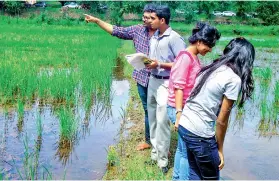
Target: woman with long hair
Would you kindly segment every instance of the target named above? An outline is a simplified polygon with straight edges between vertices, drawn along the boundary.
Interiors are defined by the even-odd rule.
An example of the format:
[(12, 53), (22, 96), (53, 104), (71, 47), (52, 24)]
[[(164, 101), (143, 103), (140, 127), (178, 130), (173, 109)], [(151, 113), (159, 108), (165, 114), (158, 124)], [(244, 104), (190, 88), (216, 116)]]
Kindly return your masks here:
[[(199, 72), (201, 67), (198, 55), (205, 56), (209, 51), (210, 53), (216, 42), (220, 38), (220, 34), (217, 29), (205, 23), (198, 22), (196, 26), (192, 31), (192, 35), (188, 38), (190, 45), (186, 49), (181, 51), (174, 62), (173, 66), (171, 70), (169, 82), (169, 88), (168, 105), (167, 110), (169, 118), (175, 126), (176, 131), (177, 130), (180, 117), (187, 98), (189, 97), (191, 91), (194, 86), (195, 81), (197, 73)], [(174, 161), (173, 180), (188, 180), (188, 176), (189, 166), (187, 158), (186, 148), (185, 144), (182, 139), (178, 134), (178, 142)]]
[(222, 56), (209, 65), (202, 68), (198, 74), (195, 85), (185, 105), (180, 119), (178, 131), (183, 140), (186, 144), (188, 159), (190, 168), (189, 175), (189, 180), (219, 180), (219, 172), (224, 166), (223, 144), (228, 124), (229, 114), (236, 100), (241, 108), (246, 100), (251, 97), (254, 86), (252, 72), (255, 55), (255, 50), (252, 44), (242, 37), (231, 40), (224, 50)]

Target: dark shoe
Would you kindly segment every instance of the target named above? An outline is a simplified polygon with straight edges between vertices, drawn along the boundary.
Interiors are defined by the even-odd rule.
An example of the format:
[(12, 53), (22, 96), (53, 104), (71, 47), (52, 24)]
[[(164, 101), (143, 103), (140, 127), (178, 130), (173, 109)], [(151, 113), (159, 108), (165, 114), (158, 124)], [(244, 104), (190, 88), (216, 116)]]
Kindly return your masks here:
[(151, 166), (156, 165), (157, 162), (154, 160), (147, 160), (149, 161), (145, 161), (144, 164), (147, 165), (153, 165)]
[(168, 167), (162, 167), (161, 170), (163, 174), (167, 174), (168, 170)]

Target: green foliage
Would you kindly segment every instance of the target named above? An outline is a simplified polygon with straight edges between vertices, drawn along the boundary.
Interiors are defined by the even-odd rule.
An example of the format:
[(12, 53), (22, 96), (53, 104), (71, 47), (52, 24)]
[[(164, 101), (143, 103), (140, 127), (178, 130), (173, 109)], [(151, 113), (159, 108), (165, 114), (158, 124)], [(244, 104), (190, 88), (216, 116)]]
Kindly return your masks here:
[(4, 4), (4, 8), (6, 12), (12, 15), (18, 15), (22, 13), (23, 7), (22, 2), (18, 1), (5, 1)]
[(279, 108), (279, 81), (276, 81), (274, 91), (274, 101), (277, 105)]
[(236, 13), (237, 17), (241, 18), (242, 20), (244, 19), (248, 19), (247, 14), (252, 14), (250, 13), (255, 11), (258, 4), (257, 2), (251, 1), (236, 1), (235, 4), (236, 9)]
[(119, 163), (119, 160), (117, 151), (115, 147), (113, 146), (109, 146), (108, 150), (107, 151), (107, 156), (108, 164), (109, 168), (110, 166), (114, 166)]
[(123, 2), (123, 6), (125, 13), (135, 13), (139, 14), (144, 12), (143, 11), (145, 4), (147, 4), (147, 2), (143, 1), (130, 1), (126, 2)]
[(187, 11), (186, 10), (184, 16), (185, 20), (184, 20), (186, 24), (189, 24), (195, 22), (197, 19), (197, 17), (194, 11), (195, 11), (196, 7), (195, 4), (190, 3), (192, 2), (187, 2), (184, 7)]
[(62, 140), (69, 140), (73, 141), (76, 137), (78, 125), (78, 123), (75, 117), (73, 112), (70, 107), (63, 107), (65, 108), (60, 108), (58, 112), (58, 116), (60, 121), (60, 135)]
[(195, 22), (197, 20), (197, 16), (195, 12), (193, 11), (197, 10), (197, 3), (189, 2), (184, 2), (180, 3), (176, 10), (178, 10), (184, 12), (183, 14), (180, 14), (175, 11), (174, 12), (176, 18), (178, 17), (182, 17), (184, 18), (184, 22), (187, 24), (189, 24)]
[(274, 1), (270, 2), (272, 1), (268, 2), (260, 2), (258, 8), (257, 7), (258, 16), (268, 25), (278, 25), (279, 23), (279, 2)]
[(237, 10), (236, 15), (242, 19), (244, 19), (246, 18), (245, 14), (246, 10), (247, 5), (246, 7), (246, 2), (244, 1), (236, 1)]
[(204, 12), (205, 12), (205, 13), (207, 17), (207, 19), (211, 19), (213, 17), (212, 12), (216, 9), (218, 2), (210, 1), (201, 1), (199, 4), (199, 9)]
[(119, 24), (120, 26), (123, 20), (123, 15), (125, 11), (124, 7), (123, 6), (123, 2), (119, 1), (117, 2), (115, 1), (110, 3), (110, 12), (111, 10), (110, 15), (111, 23), (119, 26)]
[(214, 10), (220, 11), (224, 11), (233, 10), (233, 9), (235, 6), (235, 2), (233, 1), (218, 1), (217, 5), (216, 3), (216, 9)]

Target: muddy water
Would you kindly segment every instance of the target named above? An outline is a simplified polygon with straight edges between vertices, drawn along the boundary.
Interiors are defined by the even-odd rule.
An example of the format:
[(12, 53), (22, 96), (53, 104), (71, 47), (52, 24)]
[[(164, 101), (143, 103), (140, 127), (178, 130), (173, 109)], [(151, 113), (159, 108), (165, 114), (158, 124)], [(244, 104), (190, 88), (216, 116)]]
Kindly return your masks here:
[[(222, 178), (230, 180), (231, 179), (248, 180), (252, 179), (257, 180), (267, 179), (272, 180), (279, 180), (279, 167), (277, 166), (279, 162), (279, 128), (277, 127), (275, 132), (268, 131), (264, 132), (259, 132), (259, 124), (262, 119), (261, 116), (260, 106), (264, 96), (263, 92), (260, 90), (259, 79), (255, 78), (255, 87), (254, 100), (249, 101), (245, 104), (243, 116), (237, 116), (237, 109), (235, 108), (231, 114), (230, 125), (224, 144), (225, 166), (221, 173)], [(267, 49), (259, 49), (257, 52), (256, 59), (254, 65), (259, 68), (271, 67), (273, 74), (270, 83), (266, 101), (268, 105), (268, 112), (273, 114), (274, 110), (271, 103), (274, 99), (274, 90), (275, 81), (279, 80), (279, 52), (270, 53)], [(278, 115), (277, 120), (269, 119), (272, 125), (279, 125), (279, 113), (274, 113)]]
[[(230, 123), (224, 144), (225, 166), (221, 173), (222, 179), (229, 180), (233, 179), (242, 180), (260, 180), (264, 179), (275, 180), (279, 180), (279, 167), (277, 166), (279, 162), (279, 126), (277, 126), (275, 134), (270, 131), (266, 132), (262, 132), (258, 131), (259, 125), (261, 121), (261, 105), (263, 101), (264, 93), (260, 90), (259, 79), (255, 76), (255, 86), (254, 101), (249, 101), (245, 104), (243, 116), (237, 115), (238, 109), (234, 108), (230, 119)], [(273, 113), (274, 111), (271, 103), (274, 99), (274, 89), (275, 81), (279, 81), (279, 50), (277, 46), (272, 49), (268, 48), (256, 48), (256, 57), (254, 63), (254, 67), (264, 69), (270, 67), (273, 73), (268, 90), (267, 96), (268, 112)], [(218, 46), (213, 49), (212, 53), (201, 58), (203, 63), (206, 64), (212, 62), (213, 57), (217, 57), (222, 54), (223, 46)], [(279, 124), (279, 111), (277, 120), (272, 120), (271, 118), (272, 125)], [(231, 40), (234, 37), (222, 37), (220, 41)], [(260, 37), (258, 41), (261, 41)]]
[(228, 180), (232, 179), (245, 180), (250, 180), (248, 179), (258, 180), (267, 179), (272, 180), (279, 179), (279, 169), (277, 166), (279, 162), (279, 157), (278, 153), (279, 147), (279, 136), (267, 137), (259, 137), (256, 131), (256, 119), (246, 119), (242, 130), (236, 131), (231, 129), (228, 131), (224, 145), (225, 162), (225, 166), (221, 173), (222, 178)]
[[(265, 136), (262, 136), (258, 130), (258, 125), (261, 119), (259, 110), (251, 100), (249, 103), (245, 105), (245, 110), (243, 114), (240, 118), (236, 118), (237, 112), (236, 108), (232, 111), (230, 122), (230, 126), (228, 131), (226, 137), (224, 145), (225, 163), (225, 167), (221, 172), (221, 178), (228, 180), (232, 179), (243, 180), (260, 180), (264, 179), (275, 180), (279, 179), (279, 168), (276, 166), (279, 162), (279, 157), (278, 153), (279, 147), (279, 135), (273, 134), (266, 132)], [(278, 128), (277, 131), (278, 134)]]
[[(59, 120), (53, 113), (51, 105), (42, 107), (36, 102), (30, 107), (25, 110), (23, 120), (19, 120), (16, 111), (10, 109), (8, 115), (5, 116), (2, 109), (0, 113), (0, 134), (1, 138), (0, 145), (0, 170), (6, 179), (20, 179), (17, 169), (19, 169), (25, 179), (23, 167), (25, 157), (24, 152), (28, 149), (30, 154), (35, 152), (36, 148), (39, 148), (38, 155), (38, 179), (42, 178), (42, 171), (46, 172), (46, 168), (52, 175), (53, 179), (63, 179), (65, 174), (65, 179), (101, 179), (106, 169), (106, 158), (107, 154), (106, 150), (109, 145), (116, 143), (118, 130), (120, 129), (121, 118), (121, 108), (125, 109), (129, 96), (129, 83), (125, 80), (114, 80), (112, 84), (112, 106), (108, 108), (103, 106), (102, 103), (93, 106), (88, 118), (82, 108), (77, 111), (81, 121), (77, 140), (69, 147), (64, 148), (59, 142)], [(36, 122), (39, 111), (41, 116), (43, 126), (42, 139), (37, 137), (37, 129)], [(35, 155), (32, 162), (36, 161)], [(27, 147), (23, 146), (26, 142)]]

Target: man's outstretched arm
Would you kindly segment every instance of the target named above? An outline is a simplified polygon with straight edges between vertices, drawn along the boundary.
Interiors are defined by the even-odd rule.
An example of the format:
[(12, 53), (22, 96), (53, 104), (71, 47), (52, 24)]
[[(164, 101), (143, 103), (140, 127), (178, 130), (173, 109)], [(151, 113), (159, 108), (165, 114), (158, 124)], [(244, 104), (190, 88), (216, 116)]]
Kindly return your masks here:
[(96, 24), (107, 32), (114, 36), (115, 36), (121, 39), (128, 40), (133, 40), (134, 34), (136, 30), (135, 31), (136, 24), (135, 26), (123, 27), (114, 26), (99, 19), (93, 16), (85, 14), (85, 21), (90, 22), (96, 23)]
[(85, 21), (88, 22), (92, 22), (96, 24), (104, 30), (110, 34), (112, 34), (113, 30), (113, 25), (112, 25), (101, 20), (95, 17), (90, 15), (84, 14), (85, 16)]

